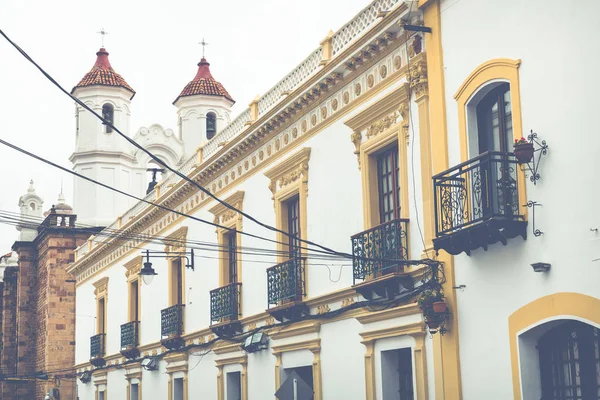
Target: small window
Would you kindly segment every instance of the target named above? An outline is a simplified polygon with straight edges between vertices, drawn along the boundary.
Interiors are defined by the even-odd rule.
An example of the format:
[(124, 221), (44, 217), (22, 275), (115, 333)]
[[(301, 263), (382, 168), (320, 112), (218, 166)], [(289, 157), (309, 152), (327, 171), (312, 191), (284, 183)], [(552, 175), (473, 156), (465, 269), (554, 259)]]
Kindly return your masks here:
[(382, 374), (382, 396), (383, 400), (414, 400), (413, 389), (412, 352), (410, 348), (404, 348), (402, 349), (383, 351), (381, 352)]
[(237, 233), (234, 229), (225, 234), (226, 236), (227, 245), (228, 253), (228, 277), (229, 283), (238, 283), (237, 262)]
[(104, 400), (106, 399), (105, 394), (105, 390), (102, 390), (98, 392), (98, 400)]
[(183, 378), (175, 378), (173, 381), (173, 400), (183, 400), (184, 398), (184, 393)]
[(139, 281), (140, 280), (136, 279), (130, 283), (130, 315), (131, 321), (139, 321)]
[(227, 384), (226, 391), (226, 400), (241, 400), (241, 376), (240, 372), (233, 372), (227, 373), (226, 386)]
[(217, 127), (216, 124), (216, 114), (212, 112), (209, 112), (206, 117), (206, 125), (207, 139), (209, 140), (213, 138), (215, 136)]
[(98, 329), (98, 334), (105, 334), (106, 332), (106, 325), (105, 327), (106, 319), (106, 306), (105, 299), (101, 298), (98, 303), (98, 315), (97, 319)]
[[(108, 103), (103, 105), (102, 110), (102, 116), (104, 120), (111, 124), (114, 124), (114, 108), (110, 103), (109, 105)], [(112, 132), (112, 128), (109, 124), (103, 123), (105, 126), (105, 131), (106, 133), (110, 133)]]
[(400, 195), (399, 174), (398, 151), (397, 145), (378, 154), (377, 155), (377, 164), (379, 207), (380, 223), (384, 223), (400, 218)]
[(36, 207), (35, 203), (31, 202), (29, 206), (31, 211), (35, 211)]
[(512, 148), (512, 119), (510, 87), (509, 83), (503, 83), (496, 86), (490, 91), (478, 102), (476, 107), (479, 150), (480, 154), (490, 151), (510, 152)]
[(139, 384), (135, 383), (136, 384), (131, 384), (130, 396), (130, 400), (139, 400)]
[(301, 243), (299, 238), (301, 238), (300, 219), (300, 205), (299, 196), (295, 196), (285, 202), (285, 205), (287, 209), (287, 231), (289, 235), (288, 238), (288, 255), (290, 259), (300, 257), (301, 253)]
[(172, 260), (170, 268), (171, 270), (171, 279), (170, 284), (172, 285), (170, 293), (171, 293), (170, 304), (171, 306), (176, 305), (183, 305), (183, 270), (182, 263), (180, 258), (174, 260)]

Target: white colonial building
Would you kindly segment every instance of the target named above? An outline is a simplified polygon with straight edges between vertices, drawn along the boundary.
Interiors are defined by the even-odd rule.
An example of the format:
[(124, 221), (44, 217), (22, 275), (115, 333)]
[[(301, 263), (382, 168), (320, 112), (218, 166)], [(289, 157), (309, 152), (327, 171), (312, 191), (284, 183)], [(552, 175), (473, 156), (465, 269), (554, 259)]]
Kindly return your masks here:
[[(195, 77), (176, 98), (178, 131), (155, 126), (140, 129), (132, 139), (189, 178), (188, 182), (169, 172), (148, 187), (147, 169), (160, 167), (84, 108), (78, 107), (77, 147), (72, 157), (75, 171), (164, 207), (137, 202), (88, 182), (76, 182), (74, 210), (84, 224), (107, 227), (78, 248), (68, 271), (76, 278), (76, 365), (79, 399), (292, 399), (295, 384), (299, 399), (599, 399), (600, 382), (600, 299), (594, 284), (600, 277), (599, 212), (594, 212), (594, 157), (600, 152), (591, 117), (600, 104), (592, 90), (600, 86), (600, 57), (587, 49), (600, 32), (592, 20), (600, 8), (593, 0), (574, 3), (534, 0), (523, 3), (486, 0), (375, 0), (338, 31), (329, 33), (313, 53), (234, 119), (230, 119), (231, 95), (211, 74), (203, 57)], [(72, 93), (129, 136), (129, 106), (135, 92), (112, 68), (103, 48), (94, 67), (74, 89)], [(575, 73), (570, 67), (580, 53), (587, 57)], [(276, 229), (257, 225), (254, 218)]]

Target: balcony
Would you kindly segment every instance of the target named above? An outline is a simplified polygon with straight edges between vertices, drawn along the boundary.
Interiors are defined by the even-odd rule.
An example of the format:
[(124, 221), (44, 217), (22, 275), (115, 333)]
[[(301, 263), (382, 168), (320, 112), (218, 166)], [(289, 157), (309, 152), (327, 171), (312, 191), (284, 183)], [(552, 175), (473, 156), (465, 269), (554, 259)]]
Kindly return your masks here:
[(396, 219), (351, 236), (353, 261), (353, 273), (354, 287), (358, 293), (369, 299), (376, 297), (383, 297), (392, 298), (413, 286), (412, 278), (403, 270), (408, 260), (408, 219)]
[(183, 315), (184, 305), (180, 304), (176, 304), (161, 311), (161, 344), (168, 349), (175, 349), (183, 346), (184, 342), (183, 338), (181, 337), (183, 332)]
[(132, 321), (125, 324), (121, 325), (121, 348), (120, 353), (128, 359), (134, 359), (138, 357), (140, 353), (137, 348), (139, 344), (138, 332), (139, 322), (137, 321)]
[(513, 153), (487, 152), (437, 175), (433, 177), (435, 204), (435, 227), (436, 237), (433, 241), (435, 251), (444, 250), (454, 255), (464, 252), (469, 256), (471, 251), (480, 248), (487, 250), (489, 245), (500, 242), (506, 245), (508, 239), (520, 236), (526, 239), (527, 220), (519, 212), (519, 179), (518, 166)]
[(304, 304), (303, 299), (306, 294), (305, 275), (306, 258), (294, 258), (267, 269), (268, 307), (267, 312), (280, 322), (286, 320), (296, 320), (309, 313), (308, 307)]
[(90, 339), (90, 363), (96, 367), (100, 367), (104, 366), (106, 362), (104, 358), (105, 354), (105, 334), (101, 333), (93, 336)]
[(241, 322), (237, 321), (240, 315), (241, 303), (241, 283), (232, 283), (225, 286), (215, 289), (210, 292), (211, 322), (211, 330), (217, 335), (221, 337), (229, 337), (242, 332)]

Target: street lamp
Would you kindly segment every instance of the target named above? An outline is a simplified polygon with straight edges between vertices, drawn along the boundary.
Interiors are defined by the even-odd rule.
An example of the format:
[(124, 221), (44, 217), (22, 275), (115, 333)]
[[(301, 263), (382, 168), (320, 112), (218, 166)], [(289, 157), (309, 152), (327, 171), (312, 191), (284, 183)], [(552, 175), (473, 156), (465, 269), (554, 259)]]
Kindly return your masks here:
[(151, 257), (155, 258), (159, 257), (162, 258), (167, 258), (177, 256), (181, 256), (186, 258), (186, 268), (191, 268), (189, 269), (194, 270), (194, 251), (192, 248), (190, 251), (178, 252), (165, 252), (145, 250), (146, 261), (143, 266), (139, 273), (145, 285), (150, 285), (155, 275), (158, 275), (152, 267), (152, 263), (150, 261)]

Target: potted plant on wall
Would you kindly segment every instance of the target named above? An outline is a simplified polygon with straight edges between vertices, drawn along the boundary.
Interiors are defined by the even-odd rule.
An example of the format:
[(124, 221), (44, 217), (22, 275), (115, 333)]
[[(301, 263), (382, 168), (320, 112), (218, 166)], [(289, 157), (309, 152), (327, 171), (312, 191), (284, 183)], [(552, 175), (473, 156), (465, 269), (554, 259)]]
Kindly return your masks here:
[(445, 318), (447, 311), (447, 305), (444, 299), (444, 296), (442, 292), (436, 289), (428, 289), (423, 292), (418, 300), (418, 304), (424, 316), (425, 321), (431, 330), (436, 330)]
[(533, 159), (534, 150), (533, 143), (528, 141), (523, 137), (515, 140), (514, 145), (514, 153), (518, 163), (523, 164), (529, 163)]

